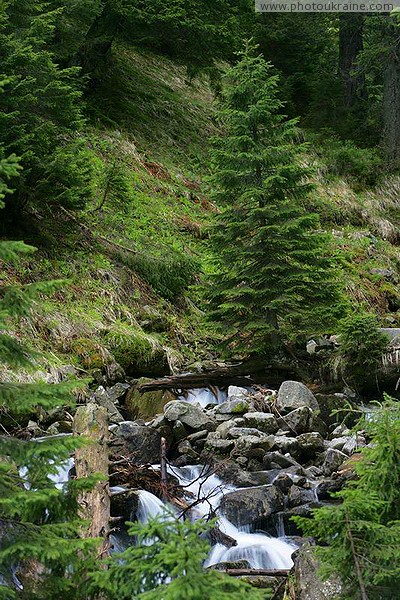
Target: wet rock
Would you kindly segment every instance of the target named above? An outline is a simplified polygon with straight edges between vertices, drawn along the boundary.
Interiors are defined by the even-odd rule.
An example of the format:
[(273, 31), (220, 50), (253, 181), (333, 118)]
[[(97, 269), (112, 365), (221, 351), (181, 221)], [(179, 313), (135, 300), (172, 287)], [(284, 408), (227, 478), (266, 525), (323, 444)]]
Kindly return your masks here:
[(281, 454), (286, 455), (284, 454), (289, 454), (292, 456), (297, 457), (299, 453), (300, 447), (297, 438), (284, 436), (275, 436), (273, 450), (277, 450)]
[(349, 455), (353, 454), (357, 448), (357, 441), (356, 436), (348, 436), (344, 437), (339, 437), (335, 438), (328, 443), (330, 448), (340, 450), (346, 454)]
[(322, 467), (325, 475), (330, 475), (338, 470), (338, 469), (342, 464), (348, 457), (347, 455), (340, 451), (335, 449), (330, 448), (326, 452), (324, 461)]
[(187, 436), (187, 439), (192, 443), (194, 443), (198, 441), (198, 440), (205, 439), (207, 436), (209, 432), (206, 430), (200, 430), (200, 431), (193, 433)]
[(159, 461), (161, 436), (158, 431), (150, 427), (138, 425), (133, 422), (125, 421), (119, 425), (118, 429), (114, 432), (116, 437), (121, 439), (128, 451), (133, 453), (135, 461), (139, 464), (155, 463)]
[(279, 488), (285, 496), (293, 485), (293, 480), (290, 476), (289, 474), (283, 472), (281, 473), (280, 473), (275, 477), (272, 484)]
[(311, 489), (305, 489), (299, 486), (293, 485), (290, 489), (288, 493), (288, 506), (291, 508), (302, 505), (314, 502), (316, 501), (316, 496), (315, 492)]
[(279, 419), (278, 424), (284, 429), (288, 429), (292, 432), (299, 434), (304, 433), (310, 431), (313, 415), (312, 409), (307, 406), (301, 406)]
[(117, 383), (113, 386), (107, 389), (107, 393), (112, 402), (116, 403), (118, 401), (126, 395), (127, 391), (131, 386), (127, 383), (123, 383), (119, 382), (120, 383)]
[(228, 397), (228, 401), (232, 401), (237, 400), (241, 401), (243, 400), (247, 401), (248, 400), (250, 395), (247, 389), (237, 386), (232, 385), (228, 387), (228, 391), (227, 395)]
[(233, 427), (227, 431), (227, 435), (228, 439), (237, 439), (244, 436), (255, 436), (259, 438), (264, 437), (264, 434), (257, 429), (249, 427)]
[(320, 467), (313, 465), (311, 465), (311, 466), (305, 469), (306, 476), (308, 479), (312, 479), (317, 478), (323, 475), (323, 469)]
[(182, 422), (178, 420), (173, 423), (172, 430), (173, 438), (175, 442), (179, 442), (187, 437), (188, 433)]
[(250, 407), (248, 400), (244, 399), (232, 399), (218, 405), (214, 410), (214, 414), (229, 415), (239, 415), (244, 414), (248, 412)]
[(283, 468), (293, 466), (299, 466), (296, 460), (291, 457), (289, 453), (284, 455), (277, 451), (272, 451), (266, 453), (263, 458), (263, 464), (266, 469)]
[(198, 456), (197, 452), (194, 450), (191, 444), (188, 440), (182, 440), (178, 445), (178, 450), (179, 454), (184, 454), (193, 458), (197, 458)]
[(299, 453), (303, 460), (308, 460), (314, 457), (318, 453), (324, 451), (324, 441), (320, 433), (315, 432), (303, 433), (296, 438), (300, 448)]
[(319, 577), (318, 573), (320, 566), (315, 554), (315, 549), (306, 543), (300, 550), (295, 561), (296, 595), (296, 599), (301, 600), (335, 600), (342, 592), (342, 586), (340, 581), (337, 577), (331, 576), (328, 580), (324, 581)]
[(234, 449), (232, 452), (232, 456), (244, 456), (250, 458), (260, 458), (261, 460), (266, 452), (271, 449), (274, 444), (275, 440), (274, 436), (262, 435), (264, 436), (247, 435), (249, 436), (242, 436), (236, 440)]
[(227, 454), (233, 449), (234, 445), (234, 441), (232, 440), (213, 438), (208, 437), (205, 442), (204, 449), (207, 453), (211, 451), (219, 454)]
[(103, 407), (106, 409), (108, 417), (110, 423), (120, 423), (125, 420), (115, 405), (115, 402), (103, 386), (99, 386), (93, 395), (91, 401), (98, 405)]
[(332, 439), (350, 435), (350, 431), (347, 427), (347, 426), (342, 423), (342, 424), (339, 425), (335, 427), (331, 434)]
[(158, 390), (141, 393), (139, 390), (139, 386), (148, 381), (151, 381), (147, 378), (140, 378), (135, 386), (130, 388), (126, 395), (125, 402), (125, 408), (130, 418), (135, 419), (139, 417), (149, 420), (156, 415), (162, 412), (167, 403), (175, 400), (175, 395), (167, 390)]
[(283, 508), (283, 504), (284, 500), (283, 495), (279, 489), (272, 485), (266, 486), (253, 487), (248, 489), (242, 489), (226, 494), (222, 500), (220, 507), (223, 514), (230, 520), (237, 525), (242, 525), (254, 523), (259, 519), (267, 517)]
[(217, 426), (216, 431), (219, 432), (222, 438), (226, 438), (229, 430), (234, 427), (241, 427), (245, 425), (245, 420), (242, 418), (235, 418), (231, 419), (230, 417), (230, 419), (222, 423)]
[(319, 405), (314, 395), (305, 385), (300, 382), (294, 381), (286, 381), (281, 384), (278, 393), (276, 403), (277, 409), (281, 412), (286, 413), (300, 407), (306, 406), (314, 410), (319, 410)]
[(244, 418), (247, 426), (253, 428), (257, 429), (262, 432), (269, 434), (276, 433), (279, 427), (275, 417), (272, 413), (256, 412), (250, 412), (244, 414), (243, 418)]
[(200, 407), (185, 402), (176, 400), (168, 403), (164, 408), (164, 416), (169, 421), (175, 421), (180, 420), (183, 424), (185, 426), (189, 427), (194, 430), (199, 430), (206, 429), (210, 431), (214, 430), (216, 426), (214, 420), (207, 415), (205, 413)]

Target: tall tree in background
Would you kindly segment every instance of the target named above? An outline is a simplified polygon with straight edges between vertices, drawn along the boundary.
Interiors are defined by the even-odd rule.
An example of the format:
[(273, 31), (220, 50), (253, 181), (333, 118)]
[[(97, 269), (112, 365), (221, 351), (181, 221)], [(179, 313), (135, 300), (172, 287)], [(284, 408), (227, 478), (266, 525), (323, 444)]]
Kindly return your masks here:
[(227, 82), (220, 108), (220, 116), (224, 132), (215, 142), (212, 154), (213, 175), (211, 180), (214, 200), (222, 207), (215, 219), (211, 240), (216, 256), (214, 270), (209, 287), (210, 317), (214, 327), (222, 333), (231, 350), (237, 353), (266, 354), (281, 344), (283, 336), (290, 334), (291, 328), (295, 332), (323, 330), (331, 325), (334, 313), (340, 312), (334, 277), (330, 268), (330, 262), (325, 256), (327, 249), (325, 236), (315, 232), (319, 225), (317, 215), (309, 212), (307, 206), (307, 197), (312, 188), (308, 181), (309, 169), (303, 166), (305, 145), (298, 143), (297, 120), (286, 121), (280, 111), (283, 105), (277, 96), (278, 78), (271, 74), (271, 66), (260, 56), (254, 56), (254, 47), (248, 47), (239, 61), (227, 74)]
[(385, 48), (384, 61), (385, 59), (383, 98), (383, 146), (390, 164), (395, 167), (400, 167), (400, 23), (391, 17), (386, 17), (383, 25), (384, 29), (384, 44)]
[(344, 103), (347, 108), (353, 108), (356, 104), (358, 99), (365, 98), (366, 94), (365, 83), (365, 75), (357, 61), (363, 49), (363, 29), (365, 17), (362, 13), (353, 14), (349, 13), (341, 13), (339, 16), (339, 73), (343, 80), (345, 90), (344, 99)]
[(78, 79), (79, 69), (75, 67), (62, 69), (56, 63), (48, 47), (54, 33), (56, 13), (48, 11), (47, 7), (40, 2), (8, 0), (0, 6), (0, 46), (2, 55), (1, 70), (6, 79), (3, 88), (5, 92), (0, 97), (0, 135), (6, 154), (16, 153), (24, 169), (12, 183), (16, 191), (6, 204), (6, 216), (15, 224), (20, 223), (22, 211), (31, 205), (40, 210), (49, 204), (61, 204), (70, 208), (83, 208), (91, 193), (92, 158), (81, 132), (84, 121), (80, 104), (82, 96)]

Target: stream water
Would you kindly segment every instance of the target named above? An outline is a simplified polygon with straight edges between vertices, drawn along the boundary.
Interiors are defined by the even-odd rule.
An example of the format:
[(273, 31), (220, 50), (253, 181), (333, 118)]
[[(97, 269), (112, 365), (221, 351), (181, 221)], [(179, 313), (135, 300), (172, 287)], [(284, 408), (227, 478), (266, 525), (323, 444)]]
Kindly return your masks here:
[[(217, 525), (220, 530), (236, 541), (236, 545), (230, 548), (218, 543), (213, 546), (204, 566), (209, 566), (224, 562), (234, 562), (246, 559), (252, 569), (290, 569), (293, 563), (291, 558), (296, 546), (284, 538), (283, 526), (281, 529), (282, 537), (273, 537), (263, 532), (251, 532), (244, 527), (238, 528), (226, 518), (219, 508), (223, 495), (238, 489), (233, 486), (225, 483), (215, 474), (202, 465), (193, 465), (179, 468), (168, 466), (169, 473), (177, 478), (184, 491), (188, 504), (195, 504), (190, 513), (192, 519), (204, 519), (216, 515), (218, 519)], [(174, 508), (165, 504), (159, 499), (148, 491), (140, 491), (137, 517), (140, 522), (146, 523), (149, 519), (166, 514), (166, 507), (169, 515), (175, 513), (179, 519), (179, 512)], [(204, 388), (189, 391), (179, 398), (192, 403), (197, 403), (204, 407), (211, 404), (220, 404), (227, 400), (227, 392), (215, 388), (215, 393), (209, 389)]]

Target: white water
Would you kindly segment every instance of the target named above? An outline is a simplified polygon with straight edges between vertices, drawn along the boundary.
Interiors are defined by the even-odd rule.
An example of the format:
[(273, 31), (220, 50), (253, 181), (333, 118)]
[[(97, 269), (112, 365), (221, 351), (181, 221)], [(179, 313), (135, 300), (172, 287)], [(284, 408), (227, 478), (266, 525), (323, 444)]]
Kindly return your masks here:
[(215, 388), (216, 394), (208, 388), (201, 388), (197, 389), (193, 389), (188, 391), (186, 395), (182, 395), (177, 399), (186, 401), (192, 404), (198, 403), (203, 408), (210, 404), (221, 404), (227, 400), (227, 392), (218, 388)]
[[(221, 479), (201, 465), (194, 465), (178, 468), (170, 467), (169, 472), (179, 479), (180, 485), (184, 487), (189, 505), (195, 504), (191, 512), (192, 519), (206, 518), (215, 514), (218, 518), (217, 527), (224, 533), (236, 540), (237, 545), (229, 549), (221, 544), (217, 544), (212, 547), (209, 555), (204, 566), (210, 566), (221, 562), (247, 560), (251, 568), (260, 569), (290, 569), (293, 563), (291, 557), (296, 547), (283, 539), (274, 538), (264, 533), (251, 533), (243, 528), (239, 529), (224, 516), (218, 508), (224, 494), (234, 491), (235, 487), (222, 482)], [(145, 524), (150, 517), (162, 515), (165, 509), (165, 505), (151, 493), (141, 491), (139, 497), (138, 520)]]

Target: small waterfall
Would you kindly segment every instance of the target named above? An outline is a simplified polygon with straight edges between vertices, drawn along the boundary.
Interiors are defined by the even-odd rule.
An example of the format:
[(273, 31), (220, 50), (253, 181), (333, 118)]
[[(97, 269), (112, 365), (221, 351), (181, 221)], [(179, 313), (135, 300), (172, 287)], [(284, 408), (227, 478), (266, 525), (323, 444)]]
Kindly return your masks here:
[[(217, 513), (218, 519), (217, 525), (221, 531), (236, 540), (237, 545), (229, 549), (221, 544), (214, 545), (211, 549), (210, 554), (205, 563), (206, 567), (222, 562), (236, 562), (242, 560), (247, 560), (251, 568), (258, 569), (289, 569), (293, 564), (291, 556), (296, 546), (282, 539), (272, 537), (264, 533), (250, 533), (248, 528), (239, 529), (226, 518), (219, 510), (219, 506), (224, 494), (237, 489), (233, 486), (225, 483), (207, 467), (200, 465), (192, 465), (178, 468), (169, 466), (169, 473), (179, 479), (180, 485), (184, 488), (188, 504), (196, 503), (191, 512), (192, 519), (206, 518)], [(166, 505), (152, 494), (141, 490), (139, 498), (138, 520), (143, 523), (147, 522), (148, 518), (163, 514)], [(169, 511), (169, 518), (174, 518)]]
[(166, 515), (170, 512), (170, 507), (150, 492), (142, 490), (137, 493), (139, 497), (138, 504), (137, 518), (140, 523), (145, 524), (147, 523), (149, 519), (158, 517)]
[(227, 392), (219, 388), (215, 388), (215, 393), (209, 388), (200, 388), (198, 389), (193, 389), (188, 391), (187, 395), (181, 395), (178, 399), (186, 401), (192, 404), (198, 403), (203, 408), (211, 404), (220, 404), (226, 401), (227, 397)]

